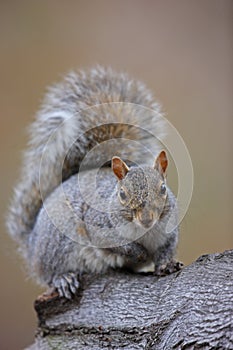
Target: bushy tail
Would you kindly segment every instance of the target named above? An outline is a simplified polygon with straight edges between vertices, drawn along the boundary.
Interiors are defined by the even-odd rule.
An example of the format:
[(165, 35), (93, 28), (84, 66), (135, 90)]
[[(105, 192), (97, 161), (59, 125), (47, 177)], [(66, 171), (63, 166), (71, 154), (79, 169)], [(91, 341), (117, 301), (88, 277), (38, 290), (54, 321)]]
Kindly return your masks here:
[(38, 213), (45, 198), (62, 182), (78, 171), (83, 159), (88, 159), (85, 166), (90, 167), (98, 166), (108, 160), (114, 155), (136, 162), (146, 162), (151, 156), (149, 150), (155, 154), (156, 141), (154, 136), (162, 136), (160, 108), (154, 100), (151, 94), (142, 83), (132, 80), (125, 74), (120, 74), (108, 69), (98, 67), (87, 72), (72, 72), (66, 76), (63, 82), (54, 86), (48, 91), (41, 109), (36, 116), (36, 119), (30, 128), (30, 139), (28, 149), (25, 153), (20, 181), (15, 189), (13, 198), (8, 217), (7, 224), (10, 234), (23, 245), (27, 243), (27, 238), (33, 227)]

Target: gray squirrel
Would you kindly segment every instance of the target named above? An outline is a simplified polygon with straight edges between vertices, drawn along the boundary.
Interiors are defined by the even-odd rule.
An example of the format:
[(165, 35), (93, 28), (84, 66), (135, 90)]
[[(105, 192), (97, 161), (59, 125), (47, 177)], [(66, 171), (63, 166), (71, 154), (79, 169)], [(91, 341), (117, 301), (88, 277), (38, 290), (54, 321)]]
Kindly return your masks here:
[[(110, 269), (119, 268), (127, 268), (136, 272), (146, 271), (152, 269), (158, 275), (166, 271), (178, 270), (180, 266), (174, 259), (178, 239), (177, 210), (176, 199), (166, 183), (167, 156), (165, 151), (159, 151), (154, 161), (151, 153), (157, 152), (155, 135), (163, 135), (163, 124), (159, 105), (154, 100), (151, 94), (142, 83), (129, 78), (127, 74), (118, 73), (109, 68), (96, 67), (90, 70), (70, 73), (59, 83), (50, 88), (30, 130), (30, 138), (28, 149), (25, 153), (20, 182), (15, 189), (7, 220), (7, 224), (10, 235), (18, 242), (20, 251), (28, 263), (30, 275), (36, 278), (39, 283), (56, 289), (61, 297), (71, 298), (79, 287), (81, 273), (103, 273)], [(168, 230), (169, 221), (172, 229)]]

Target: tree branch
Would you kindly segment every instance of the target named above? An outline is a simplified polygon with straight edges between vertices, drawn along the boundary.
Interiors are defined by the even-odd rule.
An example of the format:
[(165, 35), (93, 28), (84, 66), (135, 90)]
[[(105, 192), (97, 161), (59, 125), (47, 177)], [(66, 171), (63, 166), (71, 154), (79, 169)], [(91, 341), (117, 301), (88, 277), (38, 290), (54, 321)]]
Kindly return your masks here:
[(85, 276), (82, 288), (74, 299), (70, 301), (58, 297), (56, 293), (48, 296), (44, 295), (35, 300), (35, 306), (38, 316), (38, 329), (35, 344), (31, 346), (29, 350), (46, 349), (110, 349), (162, 349), (233, 349), (233, 250), (218, 254), (201, 256), (197, 261), (178, 272), (168, 276), (160, 278), (150, 275), (131, 274), (123, 272), (112, 272), (107, 275), (93, 276)]

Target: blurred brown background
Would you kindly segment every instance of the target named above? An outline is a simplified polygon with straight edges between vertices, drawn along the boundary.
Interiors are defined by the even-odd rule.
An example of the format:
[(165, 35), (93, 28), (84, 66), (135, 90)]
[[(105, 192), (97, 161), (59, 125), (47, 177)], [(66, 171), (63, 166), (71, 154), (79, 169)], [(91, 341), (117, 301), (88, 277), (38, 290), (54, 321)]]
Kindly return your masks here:
[[(194, 0), (98, 1), (40, 1), (23, 0), (19, 1), (0, 1), (0, 95), (1, 117), (0, 142), (1, 162), (1, 250), (0, 265), (1, 277), (0, 300), (0, 349), (21, 349), (32, 342), (36, 323), (33, 301), (41, 290), (26, 278), (22, 265), (16, 254), (14, 245), (7, 236), (4, 224), (4, 217), (13, 185), (16, 181), (21, 159), (21, 152), (25, 147), (27, 139), (25, 130), (38, 107), (46, 86), (59, 79), (62, 74), (73, 68), (84, 68), (98, 63), (111, 66), (116, 69), (127, 71), (133, 76), (144, 81), (154, 92), (168, 118), (181, 134), (189, 150), (193, 162), (195, 179), (193, 197), (188, 213), (183, 221), (179, 249), (179, 258), (189, 264), (201, 254), (222, 251), (232, 247), (232, 208), (233, 189), (232, 182), (232, 106), (233, 80), (232, 72), (233, 60), (232, 25), (233, 4), (232, 0)], [(168, 175), (172, 179), (172, 171)]]

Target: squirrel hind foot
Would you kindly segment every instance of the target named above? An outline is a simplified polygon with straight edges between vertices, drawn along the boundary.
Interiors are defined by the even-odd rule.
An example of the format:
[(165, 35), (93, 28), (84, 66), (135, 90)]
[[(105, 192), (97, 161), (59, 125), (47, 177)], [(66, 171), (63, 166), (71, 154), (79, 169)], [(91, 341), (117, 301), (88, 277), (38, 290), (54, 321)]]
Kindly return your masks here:
[(52, 285), (57, 291), (60, 297), (64, 297), (68, 299), (72, 299), (72, 298), (76, 293), (76, 292), (80, 286), (80, 282), (79, 282), (77, 274), (73, 273), (74, 272), (71, 272), (56, 276), (53, 278)]

